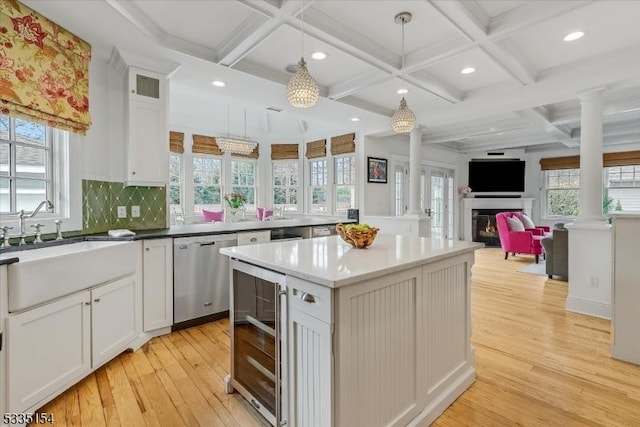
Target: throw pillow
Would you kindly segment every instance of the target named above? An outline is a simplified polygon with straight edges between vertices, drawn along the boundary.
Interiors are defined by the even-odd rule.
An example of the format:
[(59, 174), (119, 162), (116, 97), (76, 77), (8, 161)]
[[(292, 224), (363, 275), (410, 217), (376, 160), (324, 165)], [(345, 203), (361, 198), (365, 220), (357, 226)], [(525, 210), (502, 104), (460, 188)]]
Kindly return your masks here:
[(522, 222), (516, 217), (508, 217), (507, 220), (509, 227), (511, 231), (525, 231), (525, 228)]
[(535, 228), (535, 224), (533, 222), (525, 213), (521, 214), (521, 220), (525, 228), (526, 229), (530, 229)]

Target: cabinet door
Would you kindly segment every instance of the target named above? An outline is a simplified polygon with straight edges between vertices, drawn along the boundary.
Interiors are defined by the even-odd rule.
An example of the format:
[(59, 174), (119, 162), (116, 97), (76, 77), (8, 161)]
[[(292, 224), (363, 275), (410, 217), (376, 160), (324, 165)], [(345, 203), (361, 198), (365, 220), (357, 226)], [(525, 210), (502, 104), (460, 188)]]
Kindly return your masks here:
[(332, 416), (332, 391), (333, 365), (331, 345), (332, 337), (331, 325), (292, 307), (289, 312), (289, 373), (289, 418), (291, 426), (321, 427), (333, 425)]
[(159, 240), (148, 240), (143, 242), (143, 327), (145, 332), (173, 325), (173, 266), (172, 239), (161, 239)]
[(124, 350), (130, 342), (134, 340), (139, 334), (139, 328), (136, 321), (136, 307), (139, 303), (137, 297), (135, 276), (131, 276), (113, 282), (95, 289), (91, 293), (92, 317), (92, 368), (98, 367)]
[(72, 384), (89, 373), (91, 369), (90, 348), (90, 293), (85, 291), (28, 311), (23, 313), (9, 316), (7, 322), (7, 385), (8, 403), (7, 412), (22, 412), (44, 400), (53, 393)]
[(169, 156), (168, 139), (168, 133), (166, 125), (166, 110), (164, 106), (136, 100), (129, 100), (129, 119), (127, 184), (158, 186), (166, 185), (169, 178), (169, 169), (168, 160)]

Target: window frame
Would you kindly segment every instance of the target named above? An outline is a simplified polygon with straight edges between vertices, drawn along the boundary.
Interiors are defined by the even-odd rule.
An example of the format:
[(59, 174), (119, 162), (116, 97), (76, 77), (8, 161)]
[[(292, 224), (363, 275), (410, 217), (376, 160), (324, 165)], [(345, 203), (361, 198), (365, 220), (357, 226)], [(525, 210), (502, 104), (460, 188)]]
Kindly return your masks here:
[[(355, 153), (347, 153), (344, 154), (332, 156), (333, 160), (333, 194), (332, 196), (333, 208), (332, 212), (337, 215), (346, 215), (348, 209), (354, 209), (358, 206), (357, 199), (357, 192), (358, 174), (357, 159)], [(343, 210), (338, 208), (338, 187), (352, 187), (352, 199), (353, 203), (347, 208)], [(349, 164), (350, 172), (352, 172), (352, 176), (350, 176), (350, 183), (346, 184), (344, 183), (338, 184), (338, 178), (337, 165), (338, 161), (342, 161), (345, 159), (350, 159)]]
[[(185, 190), (184, 180), (185, 174), (184, 161), (184, 157), (182, 154), (170, 152), (169, 157), (169, 181), (167, 187), (167, 203), (170, 209), (174, 204), (171, 203), (170, 196), (171, 187), (178, 187), (179, 193), (179, 202), (178, 206), (184, 211), (185, 197)], [(175, 156), (178, 160), (179, 167), (178, 182), (177, 184), (172, 184), (171, 179), (171, 158)]]
[[(284, 206), (284, 211), (293, 212), (295, 213), (300, 212), (301, 200), (302, 193), (301, 190), (301, 169), (299, 159), (283, 159), (279, 160), (271, 160), (271, 186), (270, 203), (275, 208), (280, 208)], [(297, 185), (284, 185), (276, 186), (275, 181), (276, 176), (275, 169), (276, 165), (295, 165), (296, 169), (296, 177)], [(290, 203), (280, 204), (275, 204), (275, 192), (276, 188), (284, 188), (288, 197), (288, 190), (295, 189), (296, 191), (296, 201), (295, 205)], [(289, 175), (290, 178), (293, 175)]]
[[(331, 207), (331, 198), (329, 181), (331, 176), (330, 170), (329, 170), (331, 163), (328, 156), (308, 159), (308, 173), (307, 175), (308, 183), (307, 187), (309, 191), (308, 196), (307, 212), (311, 214), (319, 214), (328, 215), (332, 212)], [(317, 162), (325, 162), (324, 170), (325, 178), (325, 184), (315, 185), (313, 183), (313, 163)], [(313, 193), (315, 188), (324, 189), (325, 210), (313, 210)]]
[[(224, 207), (224, 194), (225, 182), (224, 178), (225, 174), (225, 165), (224, 158), (221, 156), (205, 154), (190, 155), (191, 162), (190, 175), (191, 205), (190, 207), (192, 216), (200, 216), (203, 208), (198, 206), (206, 206), (196, 204), (195, 192), (198, 187), (212, 187), (219, 186), (220, 190), (220, 204), (205, 205), (209, 207), (204, 209), (210, 210), (222, 210)], [(215, 185), (198, 185), (194, 182), (196, 170), (194, 167), (194, 161), (199, 158), (206, 159), (211, 159), (220, 163), (219, 184)], [(183, 188), (186, 190), (186, 184)]]
[[(237, 187), (248, 188), (252, 188), (254, 195), (254, 203), (250, 203), (247, 201), (244, 205), (246, 211), (250, 212), (254, 212), (259, 202), (258, 192), (259, 188), (258, 184), (259, 174), (258, 167), (258, 163), (257, 159), (252, 159), (241, 157), (234, 157), (232, 156), (230, 160), (230, 170), (229, 177), (230, 181), (229, 188), (231, 192), (235, 192)], [(253, 165), (253, 185), (233, 185), (234, 171), (234, 162), (239, 162), (251, 164)]]
[[(554, 169), (542, 170), (542, 190), (544, 201), (544, 219), (569, 219), (574, 218), (578, 215), (550, 215), (550, 197), (551, 191), (578, 191), (578, 202), (577, 209), (580, 209), (579, 191), (580, 185), (580, 168), (571, 168), (569, 169)], [(557, 172), (570, 171), (569, 178), (573, 177), (577, 177), (577, 186), (573, 187), (559, 188), (550, 188), (549, 183), (549, 173)]]

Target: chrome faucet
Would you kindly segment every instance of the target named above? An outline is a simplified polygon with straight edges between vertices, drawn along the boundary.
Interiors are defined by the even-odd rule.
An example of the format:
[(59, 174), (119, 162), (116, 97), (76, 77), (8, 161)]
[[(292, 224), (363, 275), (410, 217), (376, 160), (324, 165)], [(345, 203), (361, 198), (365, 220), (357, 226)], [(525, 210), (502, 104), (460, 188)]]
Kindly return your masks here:
[(54, 209), (54, 205), (48, 200), (43, 200), (37, 207), (34, 211), (30, 212), (25, 212), (24, 210), (20, 210), (19, 214), (20, 234), (20, 238), (19, 245), (26, 245), (25, 238), (26, 234), (25, 229), (25, 223), (27, 218), (31, 218), (35, 217), (40, 210), (44, 207), (47, 211), (51, 211)]
[(9, 240), (10, 238), (8, 229), (9, 230), (13, 228), (14, 227), (4, 226), (0, 228), (2, 232), (1, 236), (2, 240), (1, 242), (0, 240), (0, 247), (9, 247), (10, 245)]
[(35, 238), (34, 243), (43, 243), (41, 236), (42, 236), (42, 233), (41, 228), (45, 225), (41, 224), (32, 224), (31, 227), (35, 229)]

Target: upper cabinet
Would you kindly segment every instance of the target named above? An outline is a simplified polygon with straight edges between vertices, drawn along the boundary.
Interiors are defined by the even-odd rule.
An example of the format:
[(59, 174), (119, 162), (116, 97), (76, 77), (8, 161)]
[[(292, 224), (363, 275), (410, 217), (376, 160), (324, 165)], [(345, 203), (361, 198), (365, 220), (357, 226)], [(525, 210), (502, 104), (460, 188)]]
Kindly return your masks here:
[(169, 82), (165, 76), (135, 67), (128, 67), (128, 88), (126, 124), (127, 150), (126, 177), (125, 185), (164, 186), (168, 183), (169, 175), (168, 157), (169, 153), (168, 121), (167, 116), (168, 109), (167, 94)]

